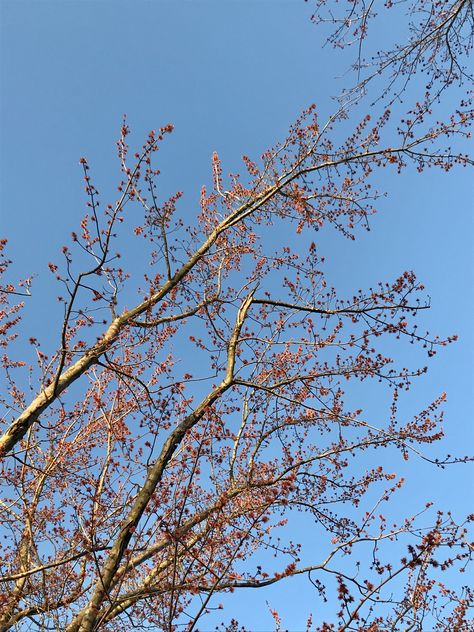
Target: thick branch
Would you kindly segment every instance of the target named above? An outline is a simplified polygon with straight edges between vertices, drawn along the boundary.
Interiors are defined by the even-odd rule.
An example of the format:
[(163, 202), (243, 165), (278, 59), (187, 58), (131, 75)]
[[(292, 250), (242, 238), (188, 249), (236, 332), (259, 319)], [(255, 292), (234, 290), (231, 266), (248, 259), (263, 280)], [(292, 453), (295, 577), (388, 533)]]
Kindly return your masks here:
[(123, 522), (116, 540), (110, 551), (109, 556), (102, 570), (91, 600), (88, 605), (67, 628), (67, 632), (91, 632), (94, 628), (100, 607), (107, 597), (121, 563), (124, 553), (143, 514), (169, 462), (188, 431), (202, 418), (210, 406), (219, 399), (224, 392), (232, 385), (234, 372), (236, 351), (241, 330), (247, 313), (253, 299), (252, 292), (243, 302), (238, 312), (236, 322), (229, 342), (226, 374), (222, 382), (207, 395), (193, 412), (184, 419), (170, 434), (164, 444), (161, 453), (149, 471), (146, 481), (138, 494), (128, 515)]
[[(111, 323), (104, 336), (93, 346), (73, 365), (65, 371), (51, 384), (44, 389), (6, 430), (0, 438), (0, 455), (6, 455), (23, 438), (28, 430), (38, 419), (42, 412), (50, 406), (62, 392), (89, 369), (113, 345), (122, 329), (131, 324), (141, 315), (161, 301), (171, 290), (178, 286), (199, 261), (206, 255), (220, 235), (254, 213), (273, 198), (292, 182), (298, 178), (307, 174), (353, 162), (372, 159), (377, 157), (408, 153), (415, 147), (431, 139), (432, 135), (428, 134), (401, 147), (339, 156), (321, 163), (314, 164), (304, 167), (302, 158), (297, 168), (291, 169), (279, 178), (276, 183), (239, 207), (221, 222), (211, 233), (205, 242), (200, 246), (183, 266), (154, 294), (132, 309), (125, 312)], [(311, 158), (311, 152), (305, 158)]]

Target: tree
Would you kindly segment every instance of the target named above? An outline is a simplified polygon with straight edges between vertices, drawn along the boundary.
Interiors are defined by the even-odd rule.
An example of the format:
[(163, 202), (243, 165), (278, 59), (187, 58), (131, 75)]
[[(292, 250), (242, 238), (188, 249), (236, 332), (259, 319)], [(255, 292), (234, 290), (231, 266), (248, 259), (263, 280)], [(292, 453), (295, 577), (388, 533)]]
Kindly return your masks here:
[[(430, 105), (437, 101), (443, 92), (455, 84), (472, 85), (472, 76), (466, 66), (465, 58), (473, 44), (474, 17), (472, 3), (468, 0), (458, 0), (447, 2), (424, 0), (394, 2), (390, 0), (380, 7), (373, 1), (357, 0), (350, 2), (341, 10), (338, 3), (328, 3), (323, 0), (316, 0), (313, 4), (316, 10), (312, 16), (314, 23), (329, 24), (333, 29), (328, 38), (328, 42), (337, 49), (354, 46), (358, 49), (354, 68), (357, 80), (353, 86), (344, 91), (343, 98), (351, 100), (365, 94), (369, 86), (378, 76), (383, 78), (381, 97), (390, 99), (392, 103), (403, 95), (411, 79), (422, 75), (426, 76), (425, 100)], [(375, 22), (383, 26), (382, 20), (392, 21), (397, 10), (406, 12), (403, 27), (409, 36), (401, 42), (384, 41), (385, 49), (376, 49), (368, 56), (363, 54)]]
[[(463, 569), (473, 553), (466, 526), (473, 516), (458, 524), (450, 514), (436, 513), (429, 528), (416, 515), (389, 525), (382, 510), (404, 481), (382, 466), (377, 450), (390, 449), (444, 466), (464, 458), (431, 458), (422, 448), (440, 439), (443, 395), (407, 423), (396, 414), (399, 397), (426, 368), (411, 370), (392, 359), (400, 339), (422, 346), (430, 356), (453, 339), (422, 333), (415, 320), (430, 305), (413, 271), (344, 299), (327, 285), (315, 233), (328, 224), (352, 240), (359, 224), (367, 228), (378, 194), (371, 183), (381, 168), (449, 169), (472, 161), (446, 146), (445, 140), (464, 136), (471, 119), (465, 107), (440, 124), (430, 114), (432, 92), (399, 122), (384, 108), (375, 121), (367, 114), (343, 137), (350, 112), (346, 103), (327, 122), (320, 122), (313, 105), (290, 127), (287, 137), (256, 161), (243, 157), (245, 174), (225, 177), (218, 154), (212, 155), (212, 189), (201, 191), (199, 216), (186, 224), (178, 208), (181, 191), (160, 202), (156, 153), (172, 130), (171, 124), (151, 133), (139, 152), (129, 151), (130, 129), (124, 120), (118, 145), (121, 174), (118, 201), (103, 208), (86, 159), (81, 159), (89, 208), (71, 244), (63, 246), (63, 262), (48, 265), (61, 288), (64, 317), (56, 352), (44, 353), (38, 340), (30, 339), (38, 364), (27, 368), (32, 392), (19, 388), (22, 363), (6, 351), (18, 335), (21, 310), (18, 295), (30, 293), (31, 280), (1, 286), (3, 369), (8, 389), (2, 402), (4, 427), (0, 440), (5, 493), (1, 506), (3, 528), (8, 538), (2, 546), (2, 629), (117, 630), (141, 627), (194, 630), (218, 594), (245, 587), (260, 588), (306, 573), (322, 597), (335, 601), (334, 619), (317, 625), (320, 630), (468, 629), (473, 596), (469, 588), (443, 581), (454, 566)], [(145, 219), (132, 231), (152, 263), (132, 307), (127, 273), (115, 244), (129, 238), (137, 206)], [(381, 382), (393, 392), (387, 423), (366, 419), (360, 404), (353, 404), (353, 384), (366, 381)], [(284, 528), (294, 512), (308, 513), (322, 542), (312, 565), (301, 564), (301, 547)], [(269, 244), (268, 235), (289, 235), (291, 231), (307, 236), (304, 252), (283, 240)], [(198, 373), (178, 361), (183, 351), (204, 368)], [(434, 72), (428, 69), (444, 90), (450, 86), (452, 74)], [(472, 10), (469, 3), (458, 2), (452, 23)], [(360, 573), (352, 571), (350, 559), (362, 559)], [(2, 241), (2, 275), (9, 268)], [(380, 66), (404, 74), (396, 62)], [(432, 49), (418, 47), (420, 60)], [(429, 3), (440, 17), (439, 3)]]

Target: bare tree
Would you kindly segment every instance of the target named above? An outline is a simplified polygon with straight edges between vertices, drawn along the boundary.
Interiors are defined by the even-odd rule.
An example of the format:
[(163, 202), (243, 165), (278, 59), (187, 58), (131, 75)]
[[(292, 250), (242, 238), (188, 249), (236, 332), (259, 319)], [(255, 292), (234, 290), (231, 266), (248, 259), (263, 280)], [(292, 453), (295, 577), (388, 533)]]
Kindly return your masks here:
[[(412, 78), (425, 79), (425, 98), (431, 105), (448, 88), (454, 85), (468, 85), (469, 99), (472, 94), (472, 76), (467, 65), (467, 56), (473, 45), (474, 17), (472, 0), (405, 0), (380, 3), (373, 0), (358, 0), (330, 3), (323, 0), (309, 2), (316, 8), (312, 18), (315, 23), (328, 26), (332, 29), (327, 41), (336, 48), (354, 47), (357, 52), (353, 67), (357, 76), (351, 87), (344, 91), (341, 99), (356, 99), (366, 94), (369, 85), (378, 77), (382, 77), (382, 88), (378, 97), (393, 101), (400, 98)], [(400, 41), (394, 42), (386, 48), (374, 48), (371, 41), (372, 30), (382, 28), (385, 35), (390, 31), (383, 26), (396, 23), (397, 17), (404, 32)], [(398, 14), (403, 12), (407, 15), (405, 19)], [(367, 57), (366, 47), (370, 51)]]
[[(472, 165), (469, 158), (444, 146), (445, 140), (466, 135), (470, 119), (465, 111), (435, 126), (421, 105), (416, 116), (400, 124), (395, 143), (389, 110), (374, 122), (366, 115), (341, 143), (336, 126), (346, 124), (346, 108), (322, 124), (313, 105), (291, 126), (287, 137), (254, 161), (244, 156), (245, 175), (224, 176), (218, 154), (212, 156), (212, 189), (202, 188), (197, 219), (184, 223), (178, 209), (180, 191), (162, 203), (157, 192), (156, 155), (172, 125), (151, 133), (139, 152), (129, 152), (129, 128), (124, 121), (118, 146), (121, 174), (118, 201), (103, 208), (86, 159), (81, 159), (89, 207), (71, 244), (63, 247), (63, 262), (48, 265), (60, 286), (64, 315), (55, 352), (45, 354), (38, 340), (30, 338), (38, 362), (26, 368), (7, 349), (18, 334), (22, 304), (16, 295), (29, 292), (30, 281), (0, 288), (2, 363), (7, 391), (3, 400), (1, 521), (3, 526), (0, 630), (50, 629), (77, 632), (139, 628), (194, 630), (218, 594), (245, 587), (260, 588), (305, 573), (323, 598), (331, 594), (331, 580), (337, 583), (333, 621), (319, 624), (318, 630), (469, 629), (472, 590), (443, 581), (453, 567), (465, 568), (473, 553), (466, 528), (473, 515), (460, 523), (438, 511), (427, 528), (429, 509), (392, 526), (382, 510), (404, 481), (383, 467), (381, 452), (387, 448), (444, 466), (466, 458), (433, 459), (423, 448), (441, 438), (439, 410), (444, 394), (408, 422), (397, 415), (398, 398), (426, 368), (406, 369), (383, 351), (385, 339), (421, 345), (429, 356), (453, 340), (420, 332), (415, 319), (430, 306), (413, 271), (344, 299), (326, 284), (319, 247), (309, 239), (307, 250), (295, 252), (284, 237), (273, 250), (266, 237), (315, 231), (328, 224), (351, 239), (359, 224), (366, 227), (378, 195), (371, 185), (381, 167), (402, 171), (407, 164), (448, 170), (457, 164)], [(389, 387), (393, 400), (385, 422), (373, 421), (344, 400), (344, 389), (367, 379)], [(295, 511), (308, 514), (320, 539), (314, 564), (302, 564), (301, 548), (284, 527)], [(134, 290), (116, 248), (123, 230), (150, 262), (142, 290)], [(464, 25), (470, 17), (471, 3), (461, 1), (451, 23)], [(372, 560), (356, 573), (346, 570), (351, 555)], [(126, 307), (122, 297), (136, 291), (135, 306)], [(144, 221), (130, 230), (137, 206)], [(369, 19), (372, 6), (364, 7), (359, 26)], [(2, 242), (1, 273), (9, 267)], [(418, 43), (419, 61), (430, 50)], [(31, 387), (20, 387), (26, 369)], [(390, 66), (404, 73), (393, 57)]]

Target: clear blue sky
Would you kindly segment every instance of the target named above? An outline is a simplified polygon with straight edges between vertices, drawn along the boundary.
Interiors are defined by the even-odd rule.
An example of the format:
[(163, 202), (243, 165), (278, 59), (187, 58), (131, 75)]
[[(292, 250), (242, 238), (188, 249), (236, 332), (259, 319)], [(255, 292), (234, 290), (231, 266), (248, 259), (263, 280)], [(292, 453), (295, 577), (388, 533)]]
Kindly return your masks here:
[[(173, 122), (176, 129), (167, 143), (162, 181), (167, 190), (183, 189), (186, 208), (193, 217), (201, 183), (208, 181), (211, 151), (218, 150), (226, 172), (237, 170), (241, 154), (255, 156), (284, 136), (289, 125), (303, 108), (316, 101), (320, 110), (329, 114), (334, 107), (329, 97), (338, 92), (345, 79), (336, 80), (348, 63), (322, 44), (320, 33), (309, 21), (309, 8), (302, 0), (161, 2), (79, 1), (33, 2), (3, 0), (0, 5), (0, 116), (1, 128), (0, 237), (8, 237), (18, 277), (37, 273), (33, 296), (34, 313), (26, 317), (24, 333), (48, 340), (53, 333), (46, 328), (52, 308), (61, 318), (47, 267), (80, 219), (85, 208), (79, 156), (87, 155), (103, 199), (112, 201), (118, 169), (115, 144), (124, 112), (139, 144), (149, 129)], [(420, 176), (410, 172), (397, 178), (387, 174), (376, 180), (390, 195), (379, 204), (380, 213), (372, 219), (370, 233), (361, 232), (355, 244), (324, 230), (318, 238), (320, 251), (327, 257), (329, 278), (343, 293), (393, 278), (405, 269), (413, 269), (425, 284), (432, 301), (432, 310), (422, 318), (428, 329), (445, 336), (456, 332), (461, 340), (438, 354), (412, 394), (407, 408), (415, 412), (443, 391), (447, 391), (445, 447), (438, 446), (439, 454), (472, 451), (473, 439), (473, 246), (472, 191), (467, 170), (455, 170), (448, 174), (427, 173)], [(308, 612), (317, 613), (314, 594), (304, 579), (293, 580), (264, 592), (238, 593), (226, 600), (228, 608), (218, 620), (235, 616), (256, 630), (272, 629), (265, 601), (280, 608), (284, 626), (296, 631), (302, 628)], [(407, 467), (409, 486), (401, 496), (409, 512), (433, 497), (443, 508), (467, 512), (472, 505), (472, 468), (457, 467), (439, 472), (410, 461)], [(377, 401), (367, 404), (377, 410)]]

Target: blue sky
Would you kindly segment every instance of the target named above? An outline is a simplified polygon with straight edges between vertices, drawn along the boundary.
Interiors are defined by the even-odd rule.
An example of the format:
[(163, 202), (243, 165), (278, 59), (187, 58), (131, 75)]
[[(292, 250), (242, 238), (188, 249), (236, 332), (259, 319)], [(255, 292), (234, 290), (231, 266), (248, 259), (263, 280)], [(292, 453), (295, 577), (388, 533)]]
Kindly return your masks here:
[[(283, 136), (301, 110), (314, 101), (324, 114), (335, 108), (331, 100), (348, 78), (340, 78), (349, 60), (322, 46), (321, 34), (308, 19), (310, 11), (304, 1), (206, 1), (186, 2), (56, 1), (29, 2), (4, 0), (0, 5), (0, 100), (1, 145), (0, 219), (1, 237), (8, 237), (17, 277), (36, 273), (32, 311), (25, 317), (24, 334), (54, 340), (45, 323), (61, 317), (47, 268), (83, 215), (84, 203), (80, 156), (87, 156), (103, 199), (113, 199), (118, 170), (115, 142), (125, 112), (138, 146), (148, 131), (172, 121), (176, 128), (164, 149), (161, 181), (165, 191), (183, 190), (186, 213), (193, 217), (201, 183), (209, 181), (211, 151), (218, 150), (226, 172), (237, 170), (241, 154), (256, 156)], [(388, 173), (377, 176), (378, 187), (389, 191), (371, 222), (371, 233), (360, 232), (355, 244), (324, 230), (318, 237), (318, 248), (327, 258), (328, 277), (344, 294), (396, 276), (405, 269), (414, 269), (430, 295), (433, 309), (422, 317), (427, 328), (441, 335), (458, 334), (461, 340), (438, 354), (406, 404), (414, 413), (443, 391), (447, 392), (445, 445), (438, 453), (468, 451), (473, 446), (472, 405), (474, 365), (473, 308), (472, 186), (466, 169), (445, 174), (408, 172), (398, 178)], [(308, 612), (315, 611), (311, 589), (303, 580), (292, 580), (265, 593), (233, 595), (228, 601), (227, 619), (242, 612), (241, 621), (261, 630), (272, 628), (265, 601), (280, 607), (284, 625), (294, 631), (302, 628)], [(441, 473), (410, 462), (408, 466), (413, 482), (402, 500), (410, 509), (424, 503), (426, 487), (419, 480), (429, 481), (429, 494), (447, 509), (470, 511), (465, 500), (472, 499), (472, 470), (456, 467)]]

